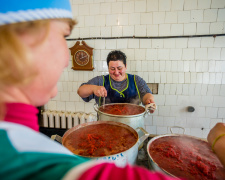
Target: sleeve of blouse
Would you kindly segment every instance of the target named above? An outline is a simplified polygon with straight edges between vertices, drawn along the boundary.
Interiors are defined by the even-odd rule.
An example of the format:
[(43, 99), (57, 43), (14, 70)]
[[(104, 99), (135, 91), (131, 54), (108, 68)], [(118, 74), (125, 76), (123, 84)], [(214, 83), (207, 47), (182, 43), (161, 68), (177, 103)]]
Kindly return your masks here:
[(142, 98), (143, 98), (145, 94), (149, 93), (153, 94), (152, 93), (146, 82), (145, 83), (144, 79), (137, 75), (135, 75), (135, 78), (138, 89), (142, 100)]
[[(97, 76), (91, 79), (87, 82), (85, 83), (83, 83), (79, 86), (82, 86), (86, 84), (92, 85), (96, 85), (101, 86), (103, 85), (103, 77), (101, 76)], [(90, 97), (82, 98), (85, 102), (89, 102), (91, 100), (95, 98), (96, 99), (97, 98), (98, 100), (98, 97), (94, 97), (96, 96), (93, 94), (92, 95), (88, 96)]]
[(125, 179), (132, 180), (178, 180), (178, 178), (176, 178), (163, 174), (159, 172), (152, 172), (149, 170), (141, 167), (135, 166), (137, 167), (128, 165), (122, 168), (115, 166), (115, 164), (111, 163), (104, 163), (97, 165), (89, 169), (83, 173), (82, 174), (78, 179), (81, 180), (91, 180), (89, 179), (103, 180), (107, 179), (108, 180), (127, 180)]

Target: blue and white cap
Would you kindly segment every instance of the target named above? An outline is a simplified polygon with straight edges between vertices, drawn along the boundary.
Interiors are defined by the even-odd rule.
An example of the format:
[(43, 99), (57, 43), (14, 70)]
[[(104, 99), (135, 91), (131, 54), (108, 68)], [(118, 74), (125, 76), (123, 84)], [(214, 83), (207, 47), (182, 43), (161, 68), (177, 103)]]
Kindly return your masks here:
[(71, 9), (70, 2), (69, 0), (19, 0), (5, 0), (1, 2), (0, 7), (0, 25), (12, 24), (13, 23), (24, 22), (36, 20), (47, 19), (65, 18), (69, 18), (71, 19), (73, 18)]

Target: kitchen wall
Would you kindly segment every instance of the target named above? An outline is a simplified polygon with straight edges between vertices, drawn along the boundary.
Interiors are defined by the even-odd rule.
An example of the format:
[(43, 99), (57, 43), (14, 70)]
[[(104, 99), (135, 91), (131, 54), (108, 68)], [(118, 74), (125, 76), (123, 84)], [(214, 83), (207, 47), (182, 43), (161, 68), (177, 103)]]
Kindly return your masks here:
[[(71, 69), (72, 65), (72, 57), (67, 68), (65, 69), (58, 83), (58, 95), (45, 105), (45, 109), (51, 110), (94, 112), (93, 106), (94, 101), (87, 103), (83, 102), (76, 92), (81, 83), (88, 81), (89, 79), (98, 75), (107, 74), (107, 65), (105, 61), (107, 55), (111, 50), (120, 49), (126, 53), (128, 61), (128, 73), (140, 75), (147, 83), (159, 83), (158, 94), (154, 95), (158, 108), (155, 113), (145, 118), (146, 130), (152, 134), (163, 134), (170, 133), (170, 126), (181, 126), (185, 128), (185, 134), (206, 138), (209, 131), (217, 122), (225, 122), (225, 0), (72, 0), (72, 4), (74, 16), (79, 22), (68, 39), (87, 38), (94, 38), (84, 41), (90, 46), (94, 48), (94, 71), (75, 71)], [(187, 106), (194, 106), (195, 112), (187, 112)], [(68, 47), (72, 47), (77, 40), (71, 41), (67, 40)], [(150, 37), (145, 39), (139, 38), (121, 38), (126, 36), (145, 37)], [(101, 39), (98, 37), (112, 37), (112, 39)], [(224, 34), (221, 36), (211, 36), (215, 34)]]

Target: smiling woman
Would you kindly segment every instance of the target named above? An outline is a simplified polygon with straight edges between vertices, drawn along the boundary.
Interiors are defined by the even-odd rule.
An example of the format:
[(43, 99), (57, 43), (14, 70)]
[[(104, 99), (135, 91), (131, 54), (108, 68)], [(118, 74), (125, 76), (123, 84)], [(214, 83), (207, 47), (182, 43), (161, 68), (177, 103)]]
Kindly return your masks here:
[[(125, 103), (142, 104), (146, 105), (154, 102), (154, 98), (151, 91), (143, 79), (137, 75), (133, 75), (126, 73), (127, 68), (126, 59), (126, 55), (121, 51), (116, 50), (109, 53), (106, 60), (107, 60), (109, 75), (103, 76), (98, 76), (93, 78), (86, 83), (83, 83), (77, 91), (80, 96), (84, 101), (88, 102), (94, 98), (97, 104), (102, 105), (104, 98), (100, 97), (105, 97), (105, 104), (114, 103)], [(155, 112), (152, 109), (151, 113)]]

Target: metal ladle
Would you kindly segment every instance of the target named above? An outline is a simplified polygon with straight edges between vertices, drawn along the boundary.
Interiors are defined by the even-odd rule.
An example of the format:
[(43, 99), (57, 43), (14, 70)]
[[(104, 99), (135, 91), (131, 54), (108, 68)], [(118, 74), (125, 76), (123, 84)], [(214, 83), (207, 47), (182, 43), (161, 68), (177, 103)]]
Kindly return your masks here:
[(103, 97), (103, 110), (105, 106), (105, 97)]

